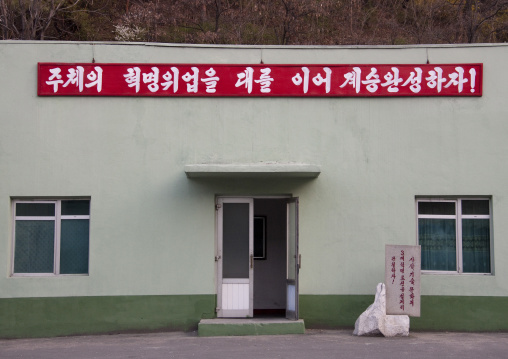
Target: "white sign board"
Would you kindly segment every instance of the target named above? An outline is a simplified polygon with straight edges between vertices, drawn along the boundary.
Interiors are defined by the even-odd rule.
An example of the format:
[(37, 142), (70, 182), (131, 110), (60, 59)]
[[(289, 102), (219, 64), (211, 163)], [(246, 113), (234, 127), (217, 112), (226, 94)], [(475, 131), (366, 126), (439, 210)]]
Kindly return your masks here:
[(416, 317), (420, 317), (420, 283), (421, 261), (421, 246), (395, 245), (386, 245), (385, 250), (385, 273), (386, 295), (386, 315), (407, 315)]

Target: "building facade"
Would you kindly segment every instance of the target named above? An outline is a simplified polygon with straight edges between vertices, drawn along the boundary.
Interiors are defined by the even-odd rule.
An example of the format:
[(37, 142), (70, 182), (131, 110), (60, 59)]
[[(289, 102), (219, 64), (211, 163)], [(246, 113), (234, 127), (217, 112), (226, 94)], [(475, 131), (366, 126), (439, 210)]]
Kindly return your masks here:
[[(412, 330), (508, 330), (508, 168), (507, 46), (503, 44), (460, 46), (298, 47), (36, 42), (4, 41), (0, 43), (0, 246), (0, 314), (0, 337), (45, 336), (137, 330), (192, 330), (202, 318), (277, 315), (304, 319), (306, 327), (352, 327), (359, 314), (372, 302), (376, 284), (384, 280), (385, 244), (422, 245), (421, 317), (411, 319)], [(124, 64), (134, 77), (139, 64), (162, 64), (178, 69), (177, 64), (263, 68), (285, 64), (309, 69), (313, 66), (347, 65), (351, 75), (333, 86), (350, 89), (348, 96), (248, 96), (227, 94), (223, 96), (150, 96), (148, 85), (153, 83), (154, 70), (130, 83), (125, 70), (125, 91), (146, 91), (143, 96), (113, 94), (101, 96), (58, 96), (57, 89), (96, 89), (102, 64)], [(424, 68), (421, 86), (432, 81), (428, 72), (436, 64), (480, 64), (481, 77), (467, 81), (445, 74), (441, 86), (455, 90), (464, 83), (468, 91), (481, 90), (481, 96), (372, 96), (355, 90), (354, 84), (368, 86), (365, 70), (377, 66), (372, 64)], [(49, 63), (48, 71), (62, 64), (89, 64), (75, 70), (44, 74), (38, 64)], [(308, 87), (326, 85), (326, 72), (319, 78), (311, 73)], [(393, 75), (372, 77), (398, 87)], [(42, 96), (44, 84), (55, 90), (55, 96)], [(364, 70), (364, 78), (354, 79), (353, 68)], [(237, 88), (246, 89), (247, 74)], [(305, 72), (292, 83), (303, 84)], [(181, 90), (191, 82), (180, 82)]]

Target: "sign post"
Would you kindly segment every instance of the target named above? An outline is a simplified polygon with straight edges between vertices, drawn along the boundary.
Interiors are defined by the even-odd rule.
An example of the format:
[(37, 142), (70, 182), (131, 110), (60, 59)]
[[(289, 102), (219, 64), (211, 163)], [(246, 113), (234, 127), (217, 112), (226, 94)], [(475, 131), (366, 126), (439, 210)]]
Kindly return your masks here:
[(421, 246), (397, 245), (386, 245), (385, 250), (385, 272), (386, 294), (386, 315), (406, 315), (416, 317), (420, 317), (420, 296), (421, 288), (420, 283), (421, 261)]

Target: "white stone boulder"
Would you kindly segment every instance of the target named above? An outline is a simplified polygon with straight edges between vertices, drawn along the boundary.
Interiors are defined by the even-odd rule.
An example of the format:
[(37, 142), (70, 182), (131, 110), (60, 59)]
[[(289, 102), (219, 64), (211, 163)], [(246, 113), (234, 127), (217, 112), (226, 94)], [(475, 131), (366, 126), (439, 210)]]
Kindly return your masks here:
[(364, 335), (374, 335), (381, 334), (386, 337), (401, 336), (409, 336), (409, 316), (405, 315), (386, 315), (386, 292), (384, 283), (380, 283), (377, 285), (374, 303), (371, 305), (360, 315), (355, 324), (353, 335), (363, 336)]

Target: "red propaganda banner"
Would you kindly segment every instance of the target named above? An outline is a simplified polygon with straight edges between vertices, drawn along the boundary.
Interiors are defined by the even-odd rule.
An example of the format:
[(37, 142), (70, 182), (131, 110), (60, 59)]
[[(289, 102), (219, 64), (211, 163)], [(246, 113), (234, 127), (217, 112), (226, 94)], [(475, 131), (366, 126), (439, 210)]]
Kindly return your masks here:
[(116, 63), (112, 64), (90, 63), (38, 63), (38, 96), (104, 96), (223, 97), (352, 97), (441, 96), (482, 96), (482, 64), (443, 64), (353, 65), (306, 65), (194, 64), (130, 64)]

